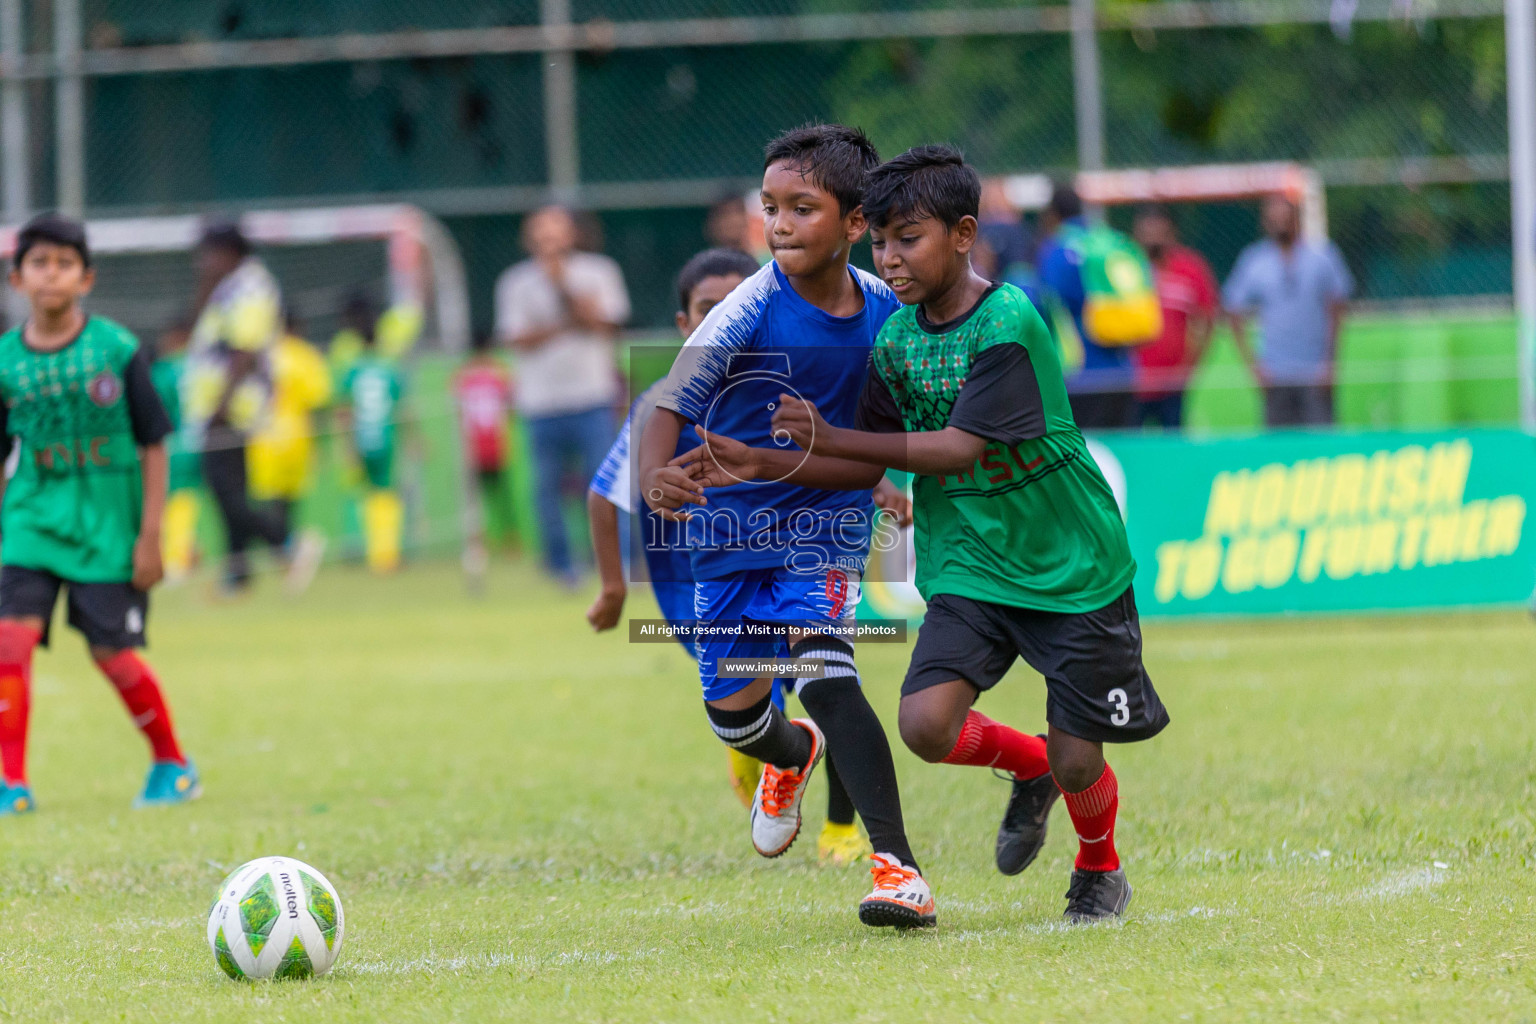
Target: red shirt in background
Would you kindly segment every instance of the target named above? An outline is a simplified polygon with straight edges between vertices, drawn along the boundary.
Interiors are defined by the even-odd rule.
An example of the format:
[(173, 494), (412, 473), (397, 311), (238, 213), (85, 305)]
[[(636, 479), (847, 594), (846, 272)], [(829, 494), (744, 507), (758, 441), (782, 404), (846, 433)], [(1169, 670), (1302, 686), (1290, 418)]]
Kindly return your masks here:
[(477, 472), (501, 471), (506, 466), (508, 442), (507, 429), (513, 398), (513, 387), (510, 372), (496, 361), (478, 360), (465, 366), (454, 377), (454, 393), (459, 412), (466, 454)]
[(1170, 247), (1162, 262), (1154, 267), (1155, 283), (1163, 313), (1163, 332), (1157, 340), (1135, 349), (1137, 396), (1144, 400), (1157, 399), (1186, 389), (1190, 367), (1186, 366), (1189, 319), (1194, 313), (1213, 318), (1219, 305), (1219, 289), (1211, 269), (1205, 259), (1192, 249), (1177, 245)]

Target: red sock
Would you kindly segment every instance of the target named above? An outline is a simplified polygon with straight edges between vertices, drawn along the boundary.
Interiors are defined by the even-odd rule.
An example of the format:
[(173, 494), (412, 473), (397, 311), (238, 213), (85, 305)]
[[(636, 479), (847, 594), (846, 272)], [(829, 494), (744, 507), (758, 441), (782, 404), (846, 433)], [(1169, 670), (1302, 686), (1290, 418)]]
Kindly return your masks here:
[(1002, 768), (1021, 779), (1035, 778), (1049, 771), (1044, 740), (1037, 736), (1023, 733), (972, 710), (967, 716), (954, 749), (943, 759), (941, 763)]
[(15, 621), (0, 622), (0, 766), (7, 784), (26, 784), (25, 758), (30, 702), (30, 684), (32, 653), (40, 638), (39, 631)]
[(170, 716), (157, 680), (148, 665), (132, 650), (124, 650), (97, 664), (99, 668), (115, 686), (134, 721), (151, 745), (155, 760), (184, 763), (184, 758), (176, 739)]
[(1077, 793), (1062, 793), (1080, 842), (1080, 849), (1075, 862), (1077, 869), (1099, 871), (1112, 871), (1119, 867), (1119, 858), (1114, 846), (1114, 830), (1118, 807), (1118, 788), (1116, 776), (1106, 762), (1103, 773), (1095, 783), (1087, 789)]

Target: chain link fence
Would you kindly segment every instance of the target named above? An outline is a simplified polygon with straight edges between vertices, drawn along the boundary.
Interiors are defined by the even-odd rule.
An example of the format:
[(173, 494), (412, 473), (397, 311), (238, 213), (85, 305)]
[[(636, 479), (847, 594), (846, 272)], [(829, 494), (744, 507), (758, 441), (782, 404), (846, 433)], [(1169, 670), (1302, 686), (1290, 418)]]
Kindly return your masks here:
[[(493, 33), (532, 32), (563, 4), (531, 0), (83, 0), (87, 67), (103, 67), (188, 43), (247, 44), (348, 34), (350, 50), (288, 61), (282, 48), (235, 52), (220, 69), (90, 73), (86, 78), (87, 204), (97, 214), (403, 198), (444, 216), (461, 244), (472, 279), (476, 326), (488, 329), (493, 278), (516, 257), (518, 217), (547, 195), (553, 126), (546, 122), (545, 39)], [(596, 209), (631, 282), (640, 327), (670, 321), (670, 275), (703, 241), (704, 208), (714, 199), (752, 187), (767, 138), (808, 119), (838, 119), (863, 126), (886, 154), (925, 140), (958, 143), (985, 173), (1071, 172), (1077, 153), (1072, 54), (1064, 4), (871, 0), (571, 0), (580, 203)], [(1107, 163), (1114, 168), (1285, 159), (1317, 167), (1326, 185), (1330, 225), (1369, 301), (1506, 296), (1511, 288), (1504, 33), (1494, 0), (1358, 0), (1230, 0), (1190, 4), (1099, 1)], [(1176, 211), (1184, 232), (1223, 273), (1257, 229), (1253, 204), (1191, 204)], [(27, 85), (34, 206), (51, 206), (53, 161), (50, 67), (34, 64)], [(26, 53), (47, 55), (51, 4), (27, 4)], [(1167, 28), (1180, 9), (1222, 24)], [(883, 37), (910, 23), (930, 33)], [(1322, 15), (1359, 10), (1355, 23)]]

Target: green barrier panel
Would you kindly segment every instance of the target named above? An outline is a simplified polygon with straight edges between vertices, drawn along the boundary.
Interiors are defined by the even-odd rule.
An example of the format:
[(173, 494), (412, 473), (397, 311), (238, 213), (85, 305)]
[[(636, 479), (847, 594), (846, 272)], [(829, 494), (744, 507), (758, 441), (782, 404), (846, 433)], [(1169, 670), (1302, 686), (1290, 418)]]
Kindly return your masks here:
[[(1360, 316), (1347, 319), (1341, 336), (1336, 411), (1341, 426), (1375, 429), (1427, 429), (1469, 424), (1508, 425), (1518, 420), (1518, 387), (1516, 381), (1516, 335), (1513, 320), (1505, 314), (1427, 313), (1418, 315)], [(1262, 427), (1262, 398), (1238, 356), (1226, 328), (1219, 330), (1186, 395), (1187, 425), (1195, 433), (1225, 433)]]
[(1095, 455), (1121, 499), (1138, 571), (1135, 582), (1139, 607), (1147, 615), (1358, 611), (1516, 603), (1528, 599), (1536, 582), (1536, 543), (1524, 531), (1527, 510), (1536, 499), (1536, 439), (1516, 430), (1487, 429), (1456, 432), (1284, 433), (1209, 441), (1147, 436), (1103, 436), (1094, 440)]

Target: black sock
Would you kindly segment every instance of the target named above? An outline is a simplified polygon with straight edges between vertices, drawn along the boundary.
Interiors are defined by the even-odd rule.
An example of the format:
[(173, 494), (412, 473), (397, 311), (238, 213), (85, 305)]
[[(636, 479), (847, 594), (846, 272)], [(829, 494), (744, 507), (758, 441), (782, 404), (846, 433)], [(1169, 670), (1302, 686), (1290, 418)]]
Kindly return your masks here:
[(854, 666), (851, 645), (834, 637), (818, 636), (804, 640), (792, 650), (793, 657), (824, 659), (825, 677), (797, 681), (800, 701), (826, 737), (829, 760), (834, 761), (876, 853), (892, 854), (908, 866), (918, 869), (905, 833), (897, 781), (889, 742), (879, 719), (862, 692)]
[(855, 817), (855, 808), (851, 798), (837, 773), (833, 759), (829, 755), (823, 760), (828, 786), (828, 798), (827, 821), (839, 825), (853, 825)]
[(706, 710), (712, 727), (718, 737), (728, 745), (750, 756), (780, 768), (798, 769), (804, 767), (812, 754), (812, 740), (807, 730), (790, 722), (772, 703), (770, 695), (765, 695), (760, 702), (748, 708), (739, 710), (725, 710), (706, 704)]

